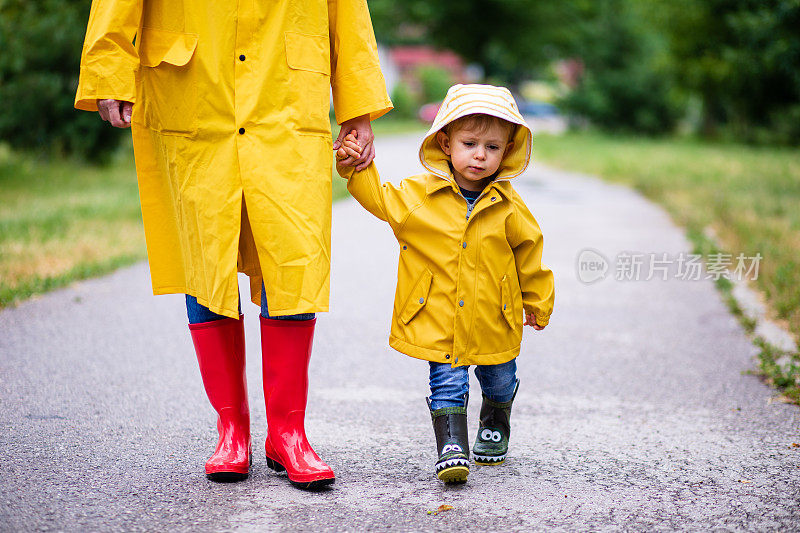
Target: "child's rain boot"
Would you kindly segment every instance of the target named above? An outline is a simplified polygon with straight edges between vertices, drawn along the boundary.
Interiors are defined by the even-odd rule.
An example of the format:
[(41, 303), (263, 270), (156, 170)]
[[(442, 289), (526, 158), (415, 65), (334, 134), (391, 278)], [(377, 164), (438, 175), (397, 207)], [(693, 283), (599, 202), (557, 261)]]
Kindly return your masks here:
[(331, 468), (315, 453), (307, 439), (304, 427), (304, 421), (308, 390), (308, 371), (316, 319), (299, 321), (261, 318), (262, 351), (263, 365), (263, 381), (268, 429), (265, 447), (268, 466), (278, 472), (286, 471), (289, 481), (298, 488), (315, 490), (334, 483), (335, 475)]
[(426, 399), (431, 415), (437, 445), (438, 457), (435, 467), (436, 476), (445, 483), (461, 483), (466, 482), (469, 471), (469, 456), (466, 401), (464, 407), (446, 407), (435, 410), (431, 409), (430, 399)]
[(487, 465), (498, 465), (503, 463), (507, 454), (510, 435), (510, 420), (511, 408), (519, 386), (519, 380), (517, 380), (512, 398), (506, 402), (495, 402), (484, 395), (480, 412), (480, 423), (473, 450), (473, 458), (476, 464)]
[(206, 461), (205, 469), (208, 479), (215, 481), (239, 481), (247, 478), (251, 461), (250, 423), (245, 370), (245, 351), (243, 319), (240, 315), (239, 320), (228, 318), (189, 325), (198, 361), (202, 379), (209, 401), (218, 414), (218, 425), (219, 438), (215, 453)]

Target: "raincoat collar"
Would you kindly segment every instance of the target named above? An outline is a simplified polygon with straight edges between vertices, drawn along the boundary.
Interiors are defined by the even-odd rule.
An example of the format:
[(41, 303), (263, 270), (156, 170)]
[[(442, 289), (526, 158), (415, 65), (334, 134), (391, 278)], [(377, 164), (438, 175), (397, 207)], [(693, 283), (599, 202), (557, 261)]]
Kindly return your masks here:
[[(430, 180), (426, 187), (426, 193), (429, 195), (442, 189), (447, 188), (451, 189), (455, 194), (460, 194), (460, 190), (453, 177), (452, 172), (448, 172), (447, 176), (440, 179)], [(510, 197), (510, 193), (503, 184), (509, 179), (500, 179), (498, 178), (489, 183), (482, 193), (486, 193), (492, 190), (495, 190), (503, 196)]]
[(419, 155), (422, 165), (433, 174), (455, 184), (450, 167), (450, 158), (442, 150), (436, 138), (436, 133), (452, 121), (467, 115), (479, 113), (495, 116), (518, 125), (513, 136), (514, 146), (509, 154), (503, 159), (495, 181), (511, 179), (521, 174), (529, 164), (532, 144), (532, 132), (519, 112), (513, 97), (507, 88), (488, 85), (471, 84), (467, 85), (458, 84), (450, 88), (429, 130), (426, 134), (420, 148)]

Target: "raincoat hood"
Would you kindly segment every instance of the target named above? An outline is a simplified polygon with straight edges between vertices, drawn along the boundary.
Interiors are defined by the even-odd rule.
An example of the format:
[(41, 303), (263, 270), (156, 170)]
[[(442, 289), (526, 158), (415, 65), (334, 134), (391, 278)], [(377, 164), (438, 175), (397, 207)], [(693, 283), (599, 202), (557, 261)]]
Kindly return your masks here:
[(450, 157), (443, 152), (436, 138), (437, 132), (456, 119), (472, 114), (485, 114), (497, 117), (517, 125), (512, 138), (514, 145), (509, 154), (503, 159), (495, 180), (510, 179), (522, 174), (529, 164), (532, 144), (532, 132), (520, 113), (511, 92), (507, 88), (488, 85), (472, 84), (468, 85), (458, 84), (450, 88), (434, 120), (421, 145), (419, 155), (422, 165), (430, 172), (445, 179), (452, 180), (452, 172), (450, 168)]

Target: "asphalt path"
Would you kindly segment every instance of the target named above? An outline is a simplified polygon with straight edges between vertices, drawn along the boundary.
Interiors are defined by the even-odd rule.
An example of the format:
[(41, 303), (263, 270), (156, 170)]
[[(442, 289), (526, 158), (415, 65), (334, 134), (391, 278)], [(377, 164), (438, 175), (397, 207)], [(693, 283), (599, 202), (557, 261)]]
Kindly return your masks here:
[[(673, 260), (665, 282), (643, 265), (640, 279), (622, 267), (625, 258), (653, 253), (673, 259), (692, 247), (663, 211), (629, 190), (584, 177), (533, 166), (513, 183), (539, 221), (545, 236), (545, 261), (556, 274), (556, 310), (546, 331), (526, 330), (518, 363), (521, 388), (513, 408), (510, 456), (503, 466), (472, 467), (467, 485), (447, 487), (434, 478), (435, 444), (426, 403), (427, 363), (394, 352), (387, 345), (398, 250), (389, 228), (348, 199), (334, 206), (332, 312), (320, 315), (312, 361), (307, 431), (317, 451), (334, 468), (338, 479), (330, 490), (314, 493), (301, 492), (266, 467), (262, 447), (265, 429), (256, 307), (245, 302), (249, 384), (255, 456), (250, 479), (237, 485), (207, 482), (202, 468), (216, 441), (214, 413), (206, 401), (187, 328), (182, 295), (152, 297), (145, 263), (34, 299), (0, 313), (0, 529), (11, 531), (254, 531), (277, 530), (399, 531), (532, 530), (742, 530), (787, 531), (800, 529), (800, 446), (800, 409), (772, 400), (776, 393), (751, 374), (755, 350), (710, 280), (680, 280)], [(385, 180), (396, 181), (421, 169), (417, 160), (418, 135), (379, 141), (377, 162)], [(469, 415), (472, 441), (476, 430), (480, 393), (473, 375)], [(600, 271), (605, 261), (608, 271), (593, 283), (584, 283)], [(442, 504), (453, 509), (432, 514)]]

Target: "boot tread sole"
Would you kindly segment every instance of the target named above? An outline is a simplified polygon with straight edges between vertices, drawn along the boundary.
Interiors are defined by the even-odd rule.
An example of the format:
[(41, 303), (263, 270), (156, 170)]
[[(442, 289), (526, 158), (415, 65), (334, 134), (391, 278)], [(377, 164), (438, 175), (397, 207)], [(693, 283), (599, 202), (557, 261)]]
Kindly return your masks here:
[[(318, 490), (335, 482), (335, 477), (326, 478), (305, 482), (301, 482), (295, 481), (289, 478), (290, 483), (294, 486), (306, 490)], [(268, 467), (279, 473), (286, 472), (285, 466), (268, 457), (266, 459)]]
[(285, 472), (285, 467), (281, 464), (267, 456), (266, 461), (269, 468), (277, 472)]
[(319, 490), (334, 483), (336, 478), (327, 478), (308, 482), (297, 482), (290, 479), (290, 483), (294, 486), (301, 489), (306, 490), (312, 491)]
[(462, 466), (457, 466), (451, 467), (442, 470), (437, 473), (437, 477), (442, 481), (446, 483), (461, 483), (466, 482), (469, 472), (469, 468)]
[(233, 482), (242, 481), (248, 478), (249, 474), (245, 473), (226, 471), (216, 472), (206, 474), (207, 479), (217, 482)]

